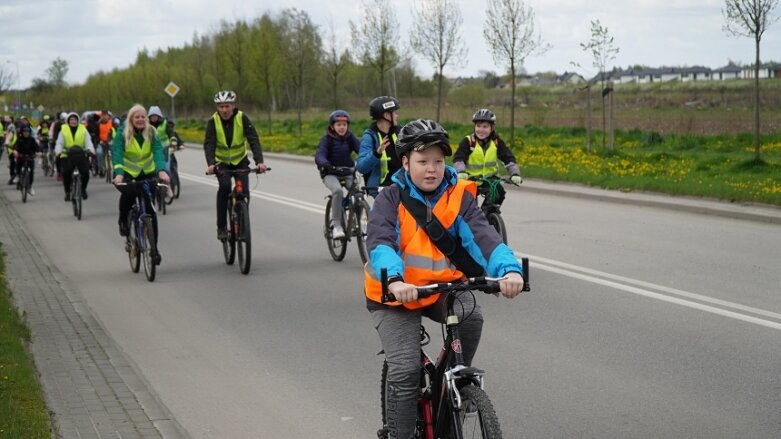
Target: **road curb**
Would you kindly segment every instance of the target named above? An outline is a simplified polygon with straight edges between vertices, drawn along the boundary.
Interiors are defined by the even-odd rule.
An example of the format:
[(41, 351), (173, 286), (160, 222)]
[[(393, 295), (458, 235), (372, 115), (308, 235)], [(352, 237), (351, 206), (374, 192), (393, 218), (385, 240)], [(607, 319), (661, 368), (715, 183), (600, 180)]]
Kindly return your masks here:
[(92, 313), (81, 294), (51, 262), (34, 239), (25, 230), (18, 215), (4, 193), (0, 191), (0, 238), (7, 256), (6, 265), (6, 277), (16, 308), (24, 317), (32, 335), (29, 347), (38, 372), (48, 410), (52, 420), (53, 438), (140, 438), (185, 439), (189, 437), (129, 361), (120, 348), (108, 335)]

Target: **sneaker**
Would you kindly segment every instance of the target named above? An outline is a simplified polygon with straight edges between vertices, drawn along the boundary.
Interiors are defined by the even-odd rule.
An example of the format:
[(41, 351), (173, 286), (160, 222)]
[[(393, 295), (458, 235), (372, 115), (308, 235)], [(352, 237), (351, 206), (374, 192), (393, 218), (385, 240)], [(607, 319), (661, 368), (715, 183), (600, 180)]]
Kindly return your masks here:
[(8, 185), (13, 185), (15, 182), (15, 177), (11, 177), (8, 182)]
[(119, 232), (120, 236), (125, 237), (129, 236), (129, 229), (127, 223), (124, 222), (124, 221), (119, 223)]
[(228, 233), (227, 229), (223, 228), (219, 228), (217, 234), (217, 239), (221, 241), (226, 241), (228, 238)]
[(71, 201), (71, 198), (70, 193), (66, 193), (64, 199), (65, 202), (67, 202)]
[(82, 199), (85, 200), (88, 198), (88, 194), (85, 188), (82, 192)]
[(345, 232), (342, 227), (341, 225), (336, 225), (333, 227), (332, 238), (335, 239), (341, 239), (345, 237)]
[(161, 263), (161, 255), (159, 251), (155, 251), (151, 256), (152, 257), (152, 261), (154, 265), (160, 265)]
[(33, 188), (31, 186), (28, 191), (28, 193), (30, 196), (34, 196), (35, 194), (35, 192)]

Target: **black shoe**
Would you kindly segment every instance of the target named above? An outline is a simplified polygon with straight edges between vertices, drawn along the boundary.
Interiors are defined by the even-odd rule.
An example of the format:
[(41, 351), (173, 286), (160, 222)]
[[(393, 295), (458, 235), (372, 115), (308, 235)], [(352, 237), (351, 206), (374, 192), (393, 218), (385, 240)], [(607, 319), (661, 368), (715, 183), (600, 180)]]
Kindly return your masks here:
[(64, 199), (65, 202), (67, 202), (71, 201), (71, 198), (70, 193), (66, 193)]
[(88, 199), (88, 194), (85, 188), (82, 192), (82, 199), (84, 200)]
[(226, 241), (228, 238), (228, 233), (227, 229), (223, 228), (219, 228), (217, 234), (217, 239), (221, 241)]
[(120, 224), (119, 222), (119, 232), (120, 236), (125, 237), (127, 237), (129, 234), (129, 230), (128, 226), (125, 222), (121, 222)]
[(15, 182), (15, 177), (11, 177), (8, 182), (8, 185), (13, 185)]
[(160, 265), (161, 261), (161, 256), (159, 252), (160, 251), (156, 251), (150, 256), (152, 257), (152, 261), (154, 265)]

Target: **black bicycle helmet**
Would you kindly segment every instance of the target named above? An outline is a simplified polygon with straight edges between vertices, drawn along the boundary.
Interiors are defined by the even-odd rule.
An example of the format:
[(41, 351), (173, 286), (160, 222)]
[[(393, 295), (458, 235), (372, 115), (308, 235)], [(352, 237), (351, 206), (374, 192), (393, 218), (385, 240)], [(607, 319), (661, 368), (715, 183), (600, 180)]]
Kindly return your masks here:
[(343, 110), (334, 110), (329, 116), (329, 126), (333, 125), (336, 121), (346, 121), (349, 125), (351, 121), (349, 113)]
[(388, 96), (380, 96), (371, 100), (369, 106), (369, 114), (372, 119), (377, 120), (381, 119), (385, 112), (390, 112), (392, 113), (400, 109), (400, 103), (396, 98)]
[(480, 109), (473, 115), (472, 122), (475, 123), (482, 121), (488, 122), (492, 124), (496, 124), (496, 116), (493, 112), (488, 109)]
[(408, 154), (413, 150), (418, 151), (422, 151), (433, 145), (441, 146), (445, 156), (452, 156), (452, 149), (449, 142), (449, 135), (443, 127), (434, 121), (425, 119), (417, 119), (408, 123), (401, 128), (395, 147), (398, 158)]

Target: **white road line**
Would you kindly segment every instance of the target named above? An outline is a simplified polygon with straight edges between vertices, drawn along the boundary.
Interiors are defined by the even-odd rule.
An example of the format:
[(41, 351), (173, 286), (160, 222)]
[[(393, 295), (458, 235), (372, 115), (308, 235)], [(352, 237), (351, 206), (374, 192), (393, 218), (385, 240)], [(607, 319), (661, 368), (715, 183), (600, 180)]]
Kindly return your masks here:
[[(761, 309), (743, 305), (677, 289), (612, 274), (538, 256), (516, 253), (517, 257), (525, 256), (530, 258), (530, 267), (597, 284), (638, 295), (659, 300), (766, 327), (781, 330), (781, 323), (755, 316), (762, 316), (781, 321), (781, 314)], [(274, 194), (257, 191), (253, 191), (250, 196), (284, 205), (323, 215), (325, 207), (317, 204), (292, 199)], [(180, 172), (180, 177), (184, 179), (215, 187), (219, 185), (213, 177), (199, 176)], [(720, 305), (722, 308), (705, 304)], [(754, 315), (741, 314), (741, 312), (749, 313)]]

